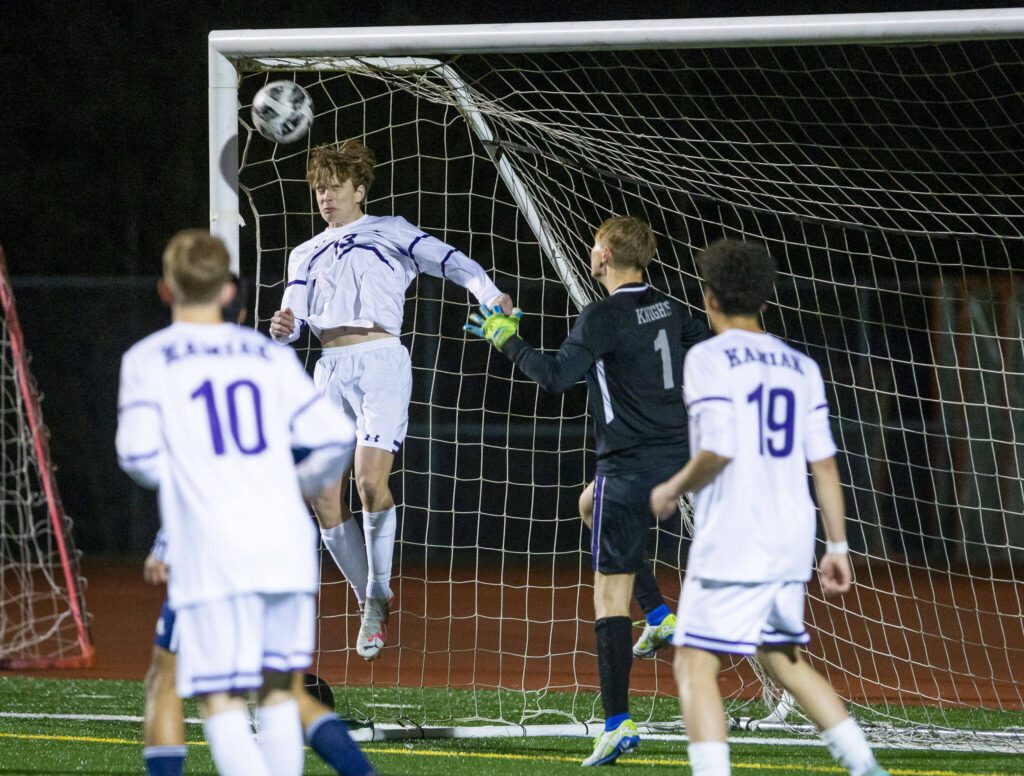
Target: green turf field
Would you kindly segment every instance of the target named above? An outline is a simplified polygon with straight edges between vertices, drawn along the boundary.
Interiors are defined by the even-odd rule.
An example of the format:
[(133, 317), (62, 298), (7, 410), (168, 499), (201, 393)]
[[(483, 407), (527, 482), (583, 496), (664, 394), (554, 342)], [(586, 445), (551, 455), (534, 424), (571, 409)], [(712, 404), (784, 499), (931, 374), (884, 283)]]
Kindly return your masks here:
[[(0, 675), (0, 774), (141, 774), (141, 735), (142, 688), (140, 683), (92, 680), (44, 680)], [(363, 746), (382, 775), (522, 774), (531, 776), (579, 773), (579, 761), (589, 753), (589, 741), (581, 738), (519, 738), (511, 739), (472, 739), (369, 743)], [(1024, 774), (1024, 754), (995, 754), (934, 751), (881, 750), (878, 758), (892, 773), (907, 776), (942, 776), (946, 774), (974, 774), (978, 776)], [(732, 744), (733, 772), (772, 774), (843, 774), (823, 748), (778, 741), (766, 745), (764, 735), (754, 744)], [(620, 759), (618, 768), (651, 774), (687, 773), (684, 743), (645, 741), (638, 751)], [(486, 693), (454, 693), (407, 691), (442, 706), (461, 705), (475, 695), (475, 711), (479, 716), (498, 716), (498, 698)], [(188, 725), (191, 746), (185, 772), (192, 774), (215, 773), (199, 725)], [(985, 727), (1024, 726), (1024, 713), (988, 714), (978, 721)], [(311, 752), (307, 755), (306, 774), (332, 774)], [(352, 695), (355, 705), (372, 702), (373, 696), (365, 691)], [(186, 706), (187, 716), (196, 716), (194, 703)]]

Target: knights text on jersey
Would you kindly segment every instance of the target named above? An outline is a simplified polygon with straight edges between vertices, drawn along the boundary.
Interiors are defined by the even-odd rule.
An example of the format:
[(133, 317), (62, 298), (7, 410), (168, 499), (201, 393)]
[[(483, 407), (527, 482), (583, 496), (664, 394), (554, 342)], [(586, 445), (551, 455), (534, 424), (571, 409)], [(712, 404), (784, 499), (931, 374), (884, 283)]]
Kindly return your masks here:
[(690, 421), (691, 451), (706, 450), (732, 459), (715, 480), (696, 494), (694, 540), (689, 552), (687, 573), (697, 578), (739, 582), (798, 581), (809, 579), (813, 561), (816, 511), (808, 487), (807, 463), (829, 458), (836, 450), (829, 424), (828, 405), (820, 369), (813, 359), (772, 335), (731, 329), (691, 349), (685, 363), (685, 392)]
[(211, 325), (175, 323), (135, 344), (122, 359), (116, 446), (120, 466), (142, 485), (158, 488), (162, 530), (167, 544), (166, 561), (170, 568), (169, 597), (174, 608), (241, 593), (312, 592), (316, 585), (316, 532), (302, 497), (296, 455), (317, 460), (317, 475), (333, 482), (345, 470), (354, 449), (354, 429), (346, 414), (318, 393), (294, 352), (255, 331), (230, 324)]
[(328, 229), (294, 249), (289, 258), (288, 276), (281, 306), (292, 310), (298, 323), (288, 342), (297, 339), (302, 324), (307, 324), (318, 338), (322, 330), (344, 326), (369, 329), (375, 325), (396, 336), (401, 334), (406, 289), (418, 273), (424, 273), (451, 280), (470, 291), (480, 303), (492, 302), (500, 293), (481, 266), (461, 252), (397, 216), (362, 216), (351, 223)]
[(590, 413), (594, 421), (598, 475), (653, 469), (669, 460), (676, 460), (681, 467), (688, 457), (686, 412), (682, 392), (682, 362), (688, 349), (708, 336), (707, 328), (691, 316), (680, 303), (640, 282), (619, 287), (614, 293), (583, 308), (566, 341), (553, 358), (537, 351), (518, 338), (511, 338), (503, 350), (529, 376), (550, 392), (561, 393), (586, 375)]

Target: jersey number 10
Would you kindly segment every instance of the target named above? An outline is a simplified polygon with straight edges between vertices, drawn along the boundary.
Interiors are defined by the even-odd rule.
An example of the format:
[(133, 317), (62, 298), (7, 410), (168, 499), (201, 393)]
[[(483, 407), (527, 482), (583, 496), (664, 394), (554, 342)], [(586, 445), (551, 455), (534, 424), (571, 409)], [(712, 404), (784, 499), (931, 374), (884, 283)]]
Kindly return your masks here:
[[(231, 435), (238, 450), (245, 455), (254, 455), (262, 452), (267, 446), (263, 432), (261, 398), (258, 386), (250, 380), (242, 379), (228, 384), (225, 391)], [(215, 399), (213, 383), (207, 379), (191, 394), (190, 399), (204, 399), (206, 407), (214, 451), (219, 456), (226, 454), (226, 447), (222, 424)], [(245, 435), (256, 439), (250, 444), (245, 441), (241, 432), (240, 411), (248, 402), (242, 401), (240, 407), (239, 392), (248, 395), (252, 408), (249, 414), (256, 432)]]
[(756, 403), (758, 415), (759, 453), (764, 456), (766, 447), (769, 454), (774, 457), (786, 457), (792, 452), (794, 439), (795, 396), (792, 390), (785, 388), (770, 388), (765, 396), (764, 384), (760, 384), (747, 398), (748, 403)]

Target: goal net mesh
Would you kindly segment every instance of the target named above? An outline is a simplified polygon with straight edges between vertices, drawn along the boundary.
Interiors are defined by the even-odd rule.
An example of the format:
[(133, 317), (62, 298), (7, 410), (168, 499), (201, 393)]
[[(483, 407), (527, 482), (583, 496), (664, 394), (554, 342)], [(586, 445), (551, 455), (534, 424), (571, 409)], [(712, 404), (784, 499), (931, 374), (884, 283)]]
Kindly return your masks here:
[(78, 570), (78, 555), (72, 543), (70, 520), (63, 514), (48, 453), (48, 434), (42, 420), (38, 395), (29, 367), (4, 254), (0, 248), (0, 423), (2, 427), (2, 456), (0, 460), (0, 669), (15, 669), (92, 666), (94, 654), (85, 613), (83, 582)]
[[(270, 59), (239, 62), (243, 273), (257, 278), (257, 325), (264, 327), (281, 299), (289, 250), (324, 228), (303, 175), (309, 146), (356, 136), (380, 158), (367, 212), (404, 217), (480, 262), (525, 312), (521, 332), (533, 345), (554, 350), (567, 335), (580, 306), (602, 294), (587, 272), (593, 231), (609, 215), (633, 214), (652, 224), (660, 247), (648, 280), (703, 315), (693, 253), (723, 235), (766, 243), (781, 268), (776, 295), (763, 316), (766, 328), (816, 358), (825, 374), (846, 494), (855, 586), (842, 600), (826, 601), (812, 580), (807, 601), (811, 659), (873, 730), (958, 728), (965, 708), (1007, 712), (1024, 708), (1024, 494), (1020, 469), (1024, 460), (1024, 283), (1024, 138), (1019, 117), (1024, 114), (1024, 42), (981, 42), (470, 55), (413, 62), (407, 59)], [(400, 510), (393, 644), (371, 665), (352, 650), (358, 619), (354, 599), (324, 554), (318, 672), (345, 690), (347, 708), (375, 720), (432, 723), (589, 721), (600, 718), (588, 532), (578, 518), (577, 497), (594, 471), (583, 384), (560, 396), (546, 395), (486, 344), (462, 332), (472, 299), (456, 284), (421, 275), (408, 294), (403, 340), (412, 354), (414, 381), (409, 433), (391, 481)], [(276, 146), (252, 132), (248, 109), (259, 86), (284, 76), (309, 88), (317, 110), (310, 137), (297, 145)], [(669, 655), (633, 664), (633, 715), (638, 721), (679, 723)], [(778, 699), (747, 662), (736, 662), (723, 674), (730, 716), (763, 716)], [(671, 606), (676, 603), (690, 535), (678, 518), (656, 529), (656, 571)], [(1024, 748), (997, 713), (987, 727)]]

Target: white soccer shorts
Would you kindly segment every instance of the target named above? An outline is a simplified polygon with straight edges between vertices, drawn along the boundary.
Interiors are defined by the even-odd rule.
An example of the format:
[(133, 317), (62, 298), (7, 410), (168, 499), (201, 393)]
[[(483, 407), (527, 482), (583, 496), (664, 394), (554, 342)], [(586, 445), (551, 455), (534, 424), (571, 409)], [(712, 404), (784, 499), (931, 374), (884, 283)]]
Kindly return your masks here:
[(318, 389), (341, 406), (355, 422), (357, 445), (374, 447), (397, 453), (406, 436), (408, 425), (408, 411), (412, 387), (412, 373), (409, 353), (397, 337), (387, 337), (355, 345), (324, 349), (314, 369), (314, 381)]
[(674, 646), (693, 647), (713, 652), (752, 655), (760, 645), (807, 644), (810, 639), (804, 626), (805, 585), (801, 582), (781, 581), (762, 583), (738, 583), (699, 579), (687, 576), (682, 589), (673, 641)]
[(211, 693), (252, 690), (261, 687), (263, 669), (283, 672), (304, 670), (311, 665), (314, 642), (314, 594), (303, 593), (260, 594), (249, 593), (180, 608), (176, 612), (175, 633), (178, 640), (176, 689), (180, 698)]

